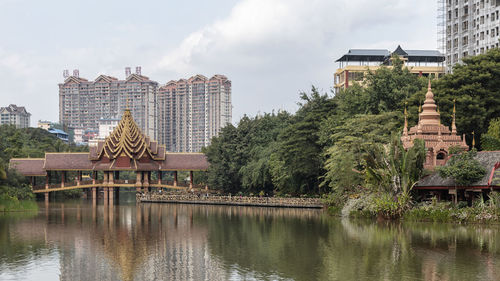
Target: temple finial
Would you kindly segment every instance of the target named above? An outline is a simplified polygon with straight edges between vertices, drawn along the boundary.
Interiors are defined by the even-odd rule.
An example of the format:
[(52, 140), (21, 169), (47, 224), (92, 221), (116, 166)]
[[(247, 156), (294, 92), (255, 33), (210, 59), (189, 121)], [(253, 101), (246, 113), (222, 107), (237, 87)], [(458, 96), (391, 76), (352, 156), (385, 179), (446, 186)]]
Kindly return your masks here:
[(455, 99), (453, 100), (454, 104), (453, 108), (452, 125), (452, 134), (456, 135), (457, 131), (456, 124), (456, 104), (455, 106), (456, 101)]
[(431, 90), (431, 79), (429, 75), (428, 84), (428, 90)]
[(475, 148), (475, 133), (473, 130), (472, 134), (473, 138), (472, 143), (472, 148)]

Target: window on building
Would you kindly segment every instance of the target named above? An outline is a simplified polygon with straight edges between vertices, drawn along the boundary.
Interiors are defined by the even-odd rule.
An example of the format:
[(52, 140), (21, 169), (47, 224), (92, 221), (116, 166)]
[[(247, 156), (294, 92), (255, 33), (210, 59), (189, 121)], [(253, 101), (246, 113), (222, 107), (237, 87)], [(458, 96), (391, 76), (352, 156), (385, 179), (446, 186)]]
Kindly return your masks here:
[(480, 24), (484, 24), (484, 16), (481, 16), (480, 19)]

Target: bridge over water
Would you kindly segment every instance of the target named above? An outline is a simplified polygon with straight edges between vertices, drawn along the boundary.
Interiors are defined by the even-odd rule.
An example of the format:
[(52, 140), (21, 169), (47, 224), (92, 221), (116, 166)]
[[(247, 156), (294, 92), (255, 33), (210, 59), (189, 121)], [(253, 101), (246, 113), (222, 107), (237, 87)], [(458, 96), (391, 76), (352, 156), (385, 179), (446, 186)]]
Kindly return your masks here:
[[(133, 187), (139, 192), (145, 192), (150, 190), (163, 188), (180, 189), (204, 188), (204, 186), (194, 186), (193, 172), (206, 170), (209, 166), (205, 155), (201, 153), (174, 153), (166, 152), (165, 146), (159, 144), (143, 134), (133, 119), (129, 110), (127, 109), (118, 125), (109, 137), (97, 143), (97, 146), (90, 147), (89, 152), (80, 152), (46, 153), (44, 158), (12, 158), (9, 165), (25, 176), (30, 177), (33, 193), (44, 193), (46, 201), (48, 201), (50, 192), (75, 189), (90, 189), (92, 198), (97, 199), (99, 189), (103, 191), (105, 202), (112, 201), (119, 187)], [(189, 181), (178, 181), (178, 171), (189, 172)], [(120, 179), (120, 172), (134, 173), (134, 179)]]

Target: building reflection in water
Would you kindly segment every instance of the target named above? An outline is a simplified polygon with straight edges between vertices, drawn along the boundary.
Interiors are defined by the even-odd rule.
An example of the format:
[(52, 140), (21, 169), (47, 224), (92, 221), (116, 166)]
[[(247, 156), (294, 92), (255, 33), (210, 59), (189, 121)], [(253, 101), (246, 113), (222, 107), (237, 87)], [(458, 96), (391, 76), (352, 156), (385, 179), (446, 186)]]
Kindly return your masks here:
[(106, 205), (89, 204), (51, 203), (48, 210), (40, 210), (39, 214), (10, 223), (0, 220), (0, 245), (14, 253), (6, 257), (0, 249), (0, 270), (8, 258), (19, 265), (17, 258), (24, 255), (26, 261), (30, 261), (55, 252), (61, 280), (217, 280), (240, 279), (279, 280), (355, 280), (364, 279), (391, 280), (410, 279), (433, 280), (491, 280), (499, 277), (500, 231), (495, 226), (462, 226), (442, 224), (378, 223), (343, 220), (329, 216), (318, 210), (158, 204)]

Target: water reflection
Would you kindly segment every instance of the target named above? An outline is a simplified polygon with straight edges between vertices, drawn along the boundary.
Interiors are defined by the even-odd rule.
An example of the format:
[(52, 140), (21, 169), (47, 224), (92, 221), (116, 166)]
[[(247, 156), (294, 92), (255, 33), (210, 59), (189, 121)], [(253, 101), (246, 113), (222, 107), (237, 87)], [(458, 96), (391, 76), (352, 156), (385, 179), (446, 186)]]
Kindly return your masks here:
[(287, 280), (494, 280), (499, 276), (500, 233), (497, 226), (466, 226), (446, 224), (408, 223), (378, 223), (342, 220), (330, 217), (319, 210), (156, 204), (102, 205), (78, 202), (50, 203), (47, 209), (42, 203), (38, 214), (16, 214), (0, 215), (0, 279), (60, 280), (226, 280), (230, 279)]

